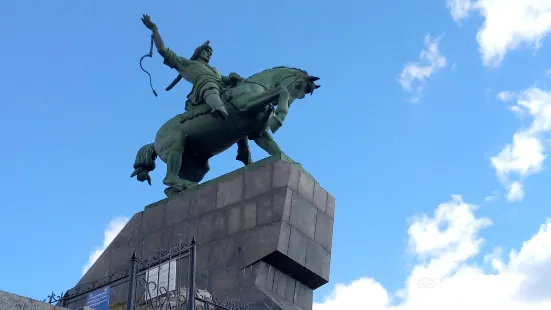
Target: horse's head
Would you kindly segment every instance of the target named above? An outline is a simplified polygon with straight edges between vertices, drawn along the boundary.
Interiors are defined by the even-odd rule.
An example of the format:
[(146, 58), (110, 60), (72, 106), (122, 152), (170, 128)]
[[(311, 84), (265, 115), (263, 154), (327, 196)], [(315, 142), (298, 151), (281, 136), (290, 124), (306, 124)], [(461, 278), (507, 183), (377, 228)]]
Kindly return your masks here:
[(319, 80), (319, 77), (309, 75), (307, 72), (303, 71), (294, 80), (288, 87), (291, 96), (290, 105), (294, 99), (302, 99), (308, 94), (312, 95), (315, 89), (317, 89), (321, 86), (314, 83)]
[(294, 98), (300, 99), (304, 98), (306, 94), (308, 94), (312, 95), (315, 89), (317, 89), (322, 85), (317, 85), (315, 82), (321, 78), (315, 76), (311, 76), (306, 73), (303, 77), (301, 81), (300, 79), (295, 87), (297, 91), (298, 96)]

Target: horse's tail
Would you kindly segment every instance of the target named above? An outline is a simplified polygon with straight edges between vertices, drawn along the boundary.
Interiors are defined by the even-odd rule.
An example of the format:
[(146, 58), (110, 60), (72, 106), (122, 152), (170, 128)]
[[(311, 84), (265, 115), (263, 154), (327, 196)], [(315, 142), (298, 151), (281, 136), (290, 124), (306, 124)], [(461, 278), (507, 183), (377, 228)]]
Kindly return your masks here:
[(150, 186), (151, 184), (151, 179), (149, 173), (154, 170), (156, 166), (155, 163), (157, 156), (153, 143), (142, 146), (138, 152), (136, 156), (135, 162), (133, 166), (135, 170), (130, 177), (136, 176), (137, 180), (141, 182), (147, 181)]

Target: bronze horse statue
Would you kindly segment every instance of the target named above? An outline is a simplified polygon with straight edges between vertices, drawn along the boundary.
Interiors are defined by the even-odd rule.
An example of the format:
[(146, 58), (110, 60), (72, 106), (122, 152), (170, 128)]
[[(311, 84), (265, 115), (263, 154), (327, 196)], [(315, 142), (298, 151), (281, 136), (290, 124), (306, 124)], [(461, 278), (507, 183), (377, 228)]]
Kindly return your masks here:
[(270, 132), (274, 133), (281, 127), (292, 103), (296, 99), (303, 99), (306, 94), (312, 94), (319, 86), (314, 83), (320, 78), (310, 75), (304, 70), (286, 67), (276, 67), (255, 74), (223, 92), (222, 96), (229, 115), (224, 119), (213, 117), (206, 103), (201, 103), (196, 109), (175, 116), (162, 125), (158, 131), (154, 142), (144, 146), (138, 151), (134, 165), (134, 171), (131, 175), (141, 182), (146, 181), (151, 184), (149, 172), (154, 170), (157, 156), (167, 164), (167, 172), (163, 182), (167, 187), (165, 194), (169, 197), (199, 183), (210, 169), (209, 162), (210, 158), (223, 152), (236, 143), (247, 143), (247, 139), (252, 140), (271, 156), (282, 152)]

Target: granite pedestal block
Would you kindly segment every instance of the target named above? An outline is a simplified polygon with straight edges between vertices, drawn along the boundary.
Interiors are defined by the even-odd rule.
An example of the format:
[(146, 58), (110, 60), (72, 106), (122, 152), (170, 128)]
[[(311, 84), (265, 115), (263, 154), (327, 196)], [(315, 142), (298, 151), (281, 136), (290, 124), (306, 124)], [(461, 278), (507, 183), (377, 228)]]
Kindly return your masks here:
[(136, 213), (79, 283), (92, 281), (127, 268), (130, 255), (135, 252), (145, 257), (154, 254), (157, 249), (169, 247), (181, 239), (189, 239), (195, 236), (198, 242), (197, 261), (197, 288), (213, 293), (223, 299), (239, 299), (240, 305), (249, 304), (251, 309), (312, 309), (312, 291), (329, 281), (335, 199), (322, 188), (306, 171), (285, 156), (270, 157), (205, 183), (194, 189), (146, 207), (144, 211)]
[(69, 309), (48, 304), (44, 302), (25, 297), (18, 295), (6, 292), (0, 290), (0, 310), (69, 310)]

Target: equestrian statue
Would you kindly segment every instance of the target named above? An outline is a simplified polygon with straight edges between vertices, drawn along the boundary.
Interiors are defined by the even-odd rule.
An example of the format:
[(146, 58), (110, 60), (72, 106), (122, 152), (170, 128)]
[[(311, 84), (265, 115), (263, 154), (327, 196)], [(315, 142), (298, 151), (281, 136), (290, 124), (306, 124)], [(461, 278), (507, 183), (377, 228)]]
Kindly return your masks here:
[(167, 164), (167, 172), (163, 182), (167, 187), (164, 192), (169, 197), (196, 185), (201, 181), (210, 169), (209, 164), (210, 158), (225, 151), (234, 144), (238, 144), (238, 154), (236, 159), (241, 161), (246, 165), (252, 163), (248, 144), (248, 140), (252, 140), (271, 156), (282, 152), (270, 132), (274, 133), (282, 126), (291, 105), (295, 99), (302, 99), (321, 86), (314, 83), (320, 78), (310, 75), (304, 70), (286, 67), (276, 67), (257, 73), (246, 79), (241, 78), (238, 74), (232, 73), (228, 76), (221, 75), (209, 62), (213, 51), (209, 41), (198, 47), (189, 59), (180, 56), (165, 46), (157, 27), (148, 15), (143, 15), (142, 22), (152, 33), (150, 54), (143, 57), (152, 56), (153, 42), (157, 51), (163, 58), (166, 65), (178, 72), (178, 76), (165, 90), (169, 90), (183, 78), (194, 86), (187, 98), (185, 112), (175, 116), (162, 125), (158, 131), (154, 142), (144, 146), (138, 151), (131, 176), (142, 182), (146, 181), (151, 185), (150, 172), (154, 170), (157, 156)]

